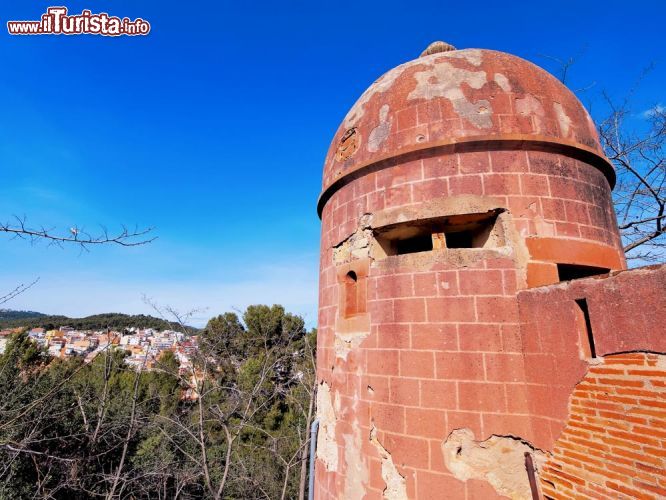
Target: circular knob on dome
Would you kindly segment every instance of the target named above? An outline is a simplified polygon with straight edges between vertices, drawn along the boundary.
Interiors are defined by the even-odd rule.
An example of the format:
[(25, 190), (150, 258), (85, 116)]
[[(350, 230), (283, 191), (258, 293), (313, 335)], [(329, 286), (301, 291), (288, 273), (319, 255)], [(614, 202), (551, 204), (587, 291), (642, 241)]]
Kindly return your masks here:
[(438, 53), (453, 51), (457, 49), (454, 46), (442, 41), (435, 41), (430, 44), (419, 56), (422, 57)]

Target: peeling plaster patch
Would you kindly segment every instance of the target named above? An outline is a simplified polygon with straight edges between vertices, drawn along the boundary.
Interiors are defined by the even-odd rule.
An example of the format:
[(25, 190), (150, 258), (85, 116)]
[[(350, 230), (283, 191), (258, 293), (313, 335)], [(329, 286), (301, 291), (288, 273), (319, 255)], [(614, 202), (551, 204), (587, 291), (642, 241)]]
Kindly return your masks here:
[[(356, 260), (371, 258), (375, 238), (371, 226), (373, 215), (367, 213), (360, 216), (357, 230), (333, 248), (333, 261), (336, 266), (349, 263)], [(337, 319), (333, 346), (336, 356), (346, 361), (349, 353), (360, 346), (370, 333), (369, 321), (367, 315), (358, 315), (346, 319), (346, 325), (342, 328), (338, 328)]]
[(392, 459), (391, 455), (382, 445), (378, 440), (376, 436), (376, 427), (373, 425), (370, 432), (370, 439), (371, 443), (377, 450), (381, 458), (382, 474), (382, 478), (385, 482), (386, 486), (383, 492), (383, 498), (387, 500), (405, 500), (408, 498), (406, 488), (406, 483), (405, 479), (398, 471)]
[(356, 332), (347, 332), (343, 333), (335, 332), (334, 349), (337, 358), (341, 358), (346, 361), (349, 352), (359, 347), (362, 342), (367, 338), (370, 332), (368, 331), (360, 331)]
[(394, 68), (383, 75), (370, 86), (361, 96), (356, 102), (345, 117), (344, 122), (346, 129), (356, 125), (365, 113), (365, 106), (374, 95), (384, 93), (390, 89), (406, 68), (409, 63), (407, 63)]
[(337, 415), (341, 413), (341, 399), (339, 391), (335, 391), (334, 402), (334, 411)]
[(536, 132), (540, 132), (542, 129), (542, 121), (545, 113), (541, 102), (536, 98), (530, 94), (526, 94), (525, 97), (516, 99), (515, 105), (517, 113), (525, 116), (529, 116), (533, 118)]
[(379, 125), (372, 130), (369, 136), (367, 148), (369, 152), (377, 152), (389, 135), (392, 122), (392, 120), (388, 120), (389, 104), (384, 104), (379, 111)]
[(370, 257), (372, 240), (374, 240), (373, 232), (370, 226), (372, 218), (371, 214), (365, 214), (359, 218), (359, 227), (354, 233), (337, 245), (333, 247), (333, 260), (336, 265), (347, 263), (353, 260), (366, 258)]
[(500, 87), (503, 91), (507, 92), (511, 90), (511, 86), (506, 76), (500, 73), (496, 73), (494, 76), (494, 80)]
[(555, 236), (555, 225), (553, 222), (549, 222), (545, 221), (541, 215), (536, 215), (533, 220), (534, 220), (535, 227), (537, 236), (545, 237)]
[(572, 121), (565, 111), (562, 105), (558, 102), (554, 102), (553, 106), (557, 117), (561, 132), (564, 138), (569, 136), (570, 128)]
[(440, 56), (443, 55), (453, 58), (462, 59), (477, 67), (481, 65), (482, 61), (483, 54), (481, 50), (477, 49), (465, 49), (461, 50), (453, 51), (443, 54), (439, 54)]
[(465, 481), (472, 479), (486, 480), (499, 495), (507, 496), (515, 500), (531, 500), (532, 496), (525, 464), (525, 452), (530, 453), (533, 457), (535, 468), (539, 471), (548, 457), (543, 451), (534, 448), (527, 442), (515, 437), (494, 435), (482, 442), (475, 441), (473, 432), (467, 428), (454, 430), (442, 444), (442, 450), (447, 467), (458, 480)]
[(360, 426), (355, 425), (353, 435), (345, 434), (343, 437), (345, 444), (345, 461), (346, 465), (345, 480), (345, 486), (343, 498), (363, 498), (369, 479), (369, 474), (367, 465), (361, 452), (362, 440)]
[(457, 114), (479, 128), (488, 128), (492, 126), (492, 120), (490, 115), (492, 109), (488, 100), (480, 100), (475, 103), (470, 102), (464, 94), (460, 85), (464, 83), (475, 89), (481, 89), (487, 82), (487, 76), (485, 71), (473, 71), (457, 68), (447, 62), (442, 62), (427, 70), (417, 72), (413, 75), (417, 81), (416, 88), (409, 94), (408, 99), (431, 99), (435, 97), (443, 97), (450, 100)]
[(323, 381), (319, 386), (317, 393), (317, 416), (319, 420), (319, 430), (317, 438), (317, 446), (316, 455), (325, 465), (328, 471), (338, 471), (338, 449), (335, 437), (336, 418), (334, 410), (329, 386)]
[(527, 115), (534, 114), (543, 115), (544, 111), (543, 107), (541, 103), (537, 98), (530, 94), (526, 94), (524, 97), (516, 99), (516, 109), (519, 114)]
[[(436, 67), (442, 65), (441, 60), (447, 58), (463, 59), (472, 65), (478, 67), (482, 64), (483, 58), (483, 52), (478, 49), (464, 49), (443, 53), (439, 53), (424, 57), (417, 62), (412, 61), (401, 65), (389, 71), (383, 75), (370, 86), (361, 96), (356, 102), (347, 114), (344, 120), (344, 125), (346, 129), (356, 126), (364, 114), (366, 105), (374, 95), (384, 93), (388, 91), (405, 70), (417, 64), (423, 64), (425, 60), (432, 58), (435, 60)], [(484, 74), (484, 84), (485, 82), (485, 72), (481, 72)], [(449, 71), (446, 68), (444, 72)]]

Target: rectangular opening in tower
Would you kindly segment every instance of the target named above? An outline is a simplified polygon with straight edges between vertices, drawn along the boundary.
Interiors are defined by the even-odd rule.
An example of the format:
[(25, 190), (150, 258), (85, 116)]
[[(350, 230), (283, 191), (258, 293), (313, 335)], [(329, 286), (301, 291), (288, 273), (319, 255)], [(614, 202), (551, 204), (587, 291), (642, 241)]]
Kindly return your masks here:
[(479, 238), (475, 238), (475, 231), (471, 230), (463, 230), (465, 231), (449, 232), (445, 233), (446, 247), (449, 248), (482, 248), (483, 246)]
[(611, 269), (592, 266), (565, 264), (557, 264), (557, 266), (559, 281), (567, 281), (599, 275), (608, 273)]
[(505, 244), (504, 232), (497, 216), (504, 210), (497, 209), (482, 213), (459, 214), (401, 223), (382, 228), (375, 232), (376, 239), (386, 256), (401, 255), (444, 249), (489, 248), (499, 247)]
[(575, 300), (577, 321), (580, 334), (580, 342), (583, 352), (584, 357), (596, 358), (596, 351), (590, 316), (587, 302), (584, 298)]
[(433, 241), (432, 236), (429, 232), (425, 234), (419, 234), (410, 238), (395, 241), (395, 253), (399, 255), (429, 251), (433, 250)]

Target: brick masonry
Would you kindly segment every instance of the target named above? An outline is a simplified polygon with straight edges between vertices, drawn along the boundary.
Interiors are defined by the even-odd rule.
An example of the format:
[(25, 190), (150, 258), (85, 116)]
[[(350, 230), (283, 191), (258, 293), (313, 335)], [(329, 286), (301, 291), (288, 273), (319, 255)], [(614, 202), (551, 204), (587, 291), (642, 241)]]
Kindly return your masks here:
[(663, 320), (666, 303), (666, 266), (653, 266), (615, 273), (610, 276), (590, 278), (522, 291), (518, 295), (521, 323), (521, 351), (525, 360), (529, 411), (537, 425), (530, 439), (540, 449), (551, 450), (567, 419), (569, 399), (574, 386), (586, 375), (590, 361), (584, 351), (587, 340), (581, 332), (585, 329), (577, 310), (576, 299), (586, 298), (594, 344), (597, 356), (608, 356), (616, 353), (638, 351), (666, 352), (666, 325)]
[(646, 353), (612, 355), (600, 359), (601, 363), (592, 365), (584, 378), (575, 388), (570, 398), (568, 418), (564, 429), (555, 444), (552, 457), (543, 469), (541, 484), (544, 495), (550, 498), (617, 498), (621, 496), (642, 499), (666, 498), (666, 356)]

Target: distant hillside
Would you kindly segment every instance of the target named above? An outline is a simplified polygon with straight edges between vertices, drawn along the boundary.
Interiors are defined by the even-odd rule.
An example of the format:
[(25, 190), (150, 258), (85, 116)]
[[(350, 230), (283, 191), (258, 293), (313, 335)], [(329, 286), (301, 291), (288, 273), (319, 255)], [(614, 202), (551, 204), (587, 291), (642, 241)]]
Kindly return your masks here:
[[(117, 329), (130, 328), (128, 327), (151, 328), (161, 330), (168, 329), (181, 330), (180, 325), (147, 315), (130, 315), (118, 313), (104, 313), (81, 318), (71, 318), (59, 315), (47, 315), (22, 311), (10, 311), (2, 310), (0, 314), (0, 328), (26, 327), (30, 328), (41, 327), (48, 329), (54, 329), (63, 326), (69, 326), (79, 330), (97, 330), (106, 328)], [(190, 333), (194, 333), (198, 330), (188, 326)]]
[(20, 311), (5, 309), (0, 309), (0, 321), (6, 320), (10, 320), (32, 318), (37, 318), (46, 316), (45, 314), (33, 311)]

